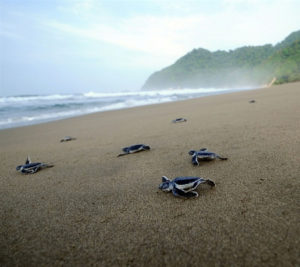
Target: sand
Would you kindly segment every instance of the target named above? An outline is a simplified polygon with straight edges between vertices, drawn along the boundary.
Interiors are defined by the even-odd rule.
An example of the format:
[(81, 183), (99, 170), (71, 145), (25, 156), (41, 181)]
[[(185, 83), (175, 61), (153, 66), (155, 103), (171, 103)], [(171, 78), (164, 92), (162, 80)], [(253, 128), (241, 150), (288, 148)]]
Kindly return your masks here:
[[(235, 266), (299, 266), (299, 227), (300, 125), (300, 82), (280, 86), (176, 102), (100, 113), (32, 126), (4, 130), (0, 130), (0, 217), (0, 266)], [(200, 176), (215, 181), (217, 187), (199, 186), (199, 198), (184, 200), (158, 190), (163, 175), (173, 178), (179, 176)], [(229, 158), (227, 161), (218, 161), (204, 163), (197, 167), (193, 166), (187, 151), (203, 147)], [(16, 166), (24, 162), (29, 153), (32, 160), (52, 163), (56, 166), (31, 175), (24, 175), (16, 171)], [(122, 147), (139, 143), (149, 144), (152, 150), (117, 158)], [(74, 142), (59, 143), (60, 139), (68, 134), (78, 138)], [(188, 122), (175, 124), (170, 122), (177, 117), (187, 118)], [(256, 99), (256, 103), (248, 103), (252, 99)]]

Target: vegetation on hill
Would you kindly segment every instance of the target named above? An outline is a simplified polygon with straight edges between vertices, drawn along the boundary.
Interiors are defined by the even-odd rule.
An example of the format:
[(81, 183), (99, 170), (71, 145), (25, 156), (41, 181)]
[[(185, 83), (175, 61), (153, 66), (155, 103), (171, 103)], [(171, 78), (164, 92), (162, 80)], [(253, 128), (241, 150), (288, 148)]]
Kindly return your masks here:
[(277, 79), (275, 83), (278, 84), (296, 81), (300, 81), (300, 39), (297, 41), (295, 41), (289, 45), (275, 52), (268, 60), (266, 64), (272, 71)]
[(203, 48), (195, 49), (179, 59), (172, 65), (152, 74), (148, 79), (142, 89), (184, 88), (217, 87), (236, 87), (257, 86), (269, 83), (276, 76), (276, 83), (280, 83), (296, 81), (300, 80), (300, 30), (291, 34), (283, 41), (274, 46), (267, 44), (263, 46), (247, 46), (228, 51), (221, 51), (211, 52)]

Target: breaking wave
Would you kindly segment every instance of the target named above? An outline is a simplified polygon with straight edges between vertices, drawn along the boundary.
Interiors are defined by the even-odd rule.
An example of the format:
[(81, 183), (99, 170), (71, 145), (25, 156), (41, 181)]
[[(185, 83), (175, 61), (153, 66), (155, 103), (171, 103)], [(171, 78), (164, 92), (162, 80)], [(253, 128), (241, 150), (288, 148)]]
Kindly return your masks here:
[(233, 91), (233, 90), (224, 88), (222, 89), (211, 88), (207, 89), (173, 89), (154, 91), (134, 91), (112, 92), (89, 92), (81, 94), (64, 94), (42, 95), (25, 95), (0, 97), (0, 129), (22, 126), (71, 117), (97, 112), (126, 108), (145, 105), (175, 101), (198, 97), (215, 94), (220, 94)]

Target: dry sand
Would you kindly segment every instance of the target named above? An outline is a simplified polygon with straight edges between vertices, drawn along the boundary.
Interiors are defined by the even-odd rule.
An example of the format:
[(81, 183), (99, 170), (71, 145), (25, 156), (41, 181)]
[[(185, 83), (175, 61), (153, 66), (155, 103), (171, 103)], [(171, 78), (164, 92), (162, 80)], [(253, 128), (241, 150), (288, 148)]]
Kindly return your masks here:
[[(268, 88), (202, 98), (185, 101), (106, 112), (37, 125), (0, 131), (0, 202), (0, 266), (126, 266), (299, 266), (299, 236), (300, 116), (300, 82)], [(163, 174), (171, 178), (178, 176), (200, 176), (214, 180), (217, 186), (212, 190), (204, 186), (198, 189), (199, 197), (195, 199), (183, 200), (157, 189)], [(205, 163), (198, 167), (193, 166), (187, 151), (205, 147), (230, 159)], [(33, 161), (52, 162), (55, 166), (32, 175), (22, 175), (14, 168), (25, 161), (28, 153)], [(149, 144), (152, 150), (117, 158), (123, 147), (137, 143)], [(77, 140), (65, 143), (58, 141), (66, 135), (76, 136)], [(172, 119), (184, 117), (189, 120), (185, 123), (172, 124)], [(248, 103), (252, 99), (257, 101), (252, 104)]]

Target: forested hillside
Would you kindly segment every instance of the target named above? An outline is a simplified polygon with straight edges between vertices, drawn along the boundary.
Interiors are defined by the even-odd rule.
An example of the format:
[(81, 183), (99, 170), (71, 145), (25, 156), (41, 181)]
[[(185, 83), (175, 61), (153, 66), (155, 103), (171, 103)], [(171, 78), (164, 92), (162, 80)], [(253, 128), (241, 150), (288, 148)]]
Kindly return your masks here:
[(215, 87), (236, 87), (259, 86), (269, 83), (275, 77), (277, 83), (289, 82), (300, 80), (300, 30), (289, 35), (286, 39), (274, 46), (267, 44), (263, 46), (247, 46), (228, 51), (219, 51), (211, 52), (203, 48), (195, 49), (179, 59), (172, 65), (152, 74), (148, 79), (142, 89), (186, 88)]

